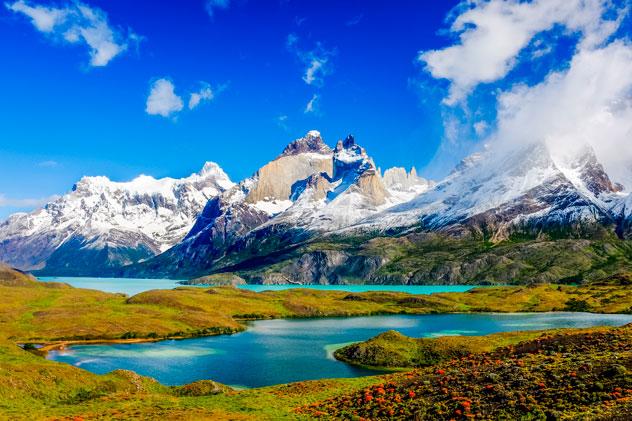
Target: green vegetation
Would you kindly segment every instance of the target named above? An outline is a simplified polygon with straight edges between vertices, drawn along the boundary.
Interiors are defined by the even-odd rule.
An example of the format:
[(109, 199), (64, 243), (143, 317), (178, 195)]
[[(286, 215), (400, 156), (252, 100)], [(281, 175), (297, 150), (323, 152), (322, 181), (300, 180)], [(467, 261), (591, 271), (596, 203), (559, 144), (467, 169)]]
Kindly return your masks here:
[[(129, 298), (124, 295), (72, 288), (64, 284), (41, 283), (26, 275), (5, 268), (0, 279), (0, 419), (77, 419), (248, 420), (309, 419), (326, 413), (338, 417), (353, 414), (374, 417), (373, 410), (358, 403), (346, 404), (348, 396), (362, 398), (367, 390), (376, 390), (378, 384), (392, 382), (399, 393), (415, 381), (415, 393), (422, 394), (430, 387), (428, 398), (406, 401), (393, 410), (416, 411), (431, 418), (443, 418), (436, 411), (452, 410), (453, 401), (437, 397), (434, 377), (429, 385), (424, 383), (433, 371), (418, 371), (413, 374), (315, 381), (238, 391), (208, 380), (177, 387), (168, 387), (132, 372), (120, 370), (104, 375), (97, 375), (73, 366), (46, 360), (34, 344), (66, 345), (73, 342), (134, 341), (231, 333), (244, 329), (243, 319), (288, 317), (341, 316), (399, 313), (419, 313), (474, 311), (539, 311), (562, 310), (572, 302), (585, 302), (591, 312), (630, 312), (632, 305), (631, 287), (614, 281), (580, 287), (557, 285), (481, 288), (465, 293), (450, 293), (419, 296), (402, 293), (374, 292), (354, 294), (338, 291), (292, 290), (257, 293), (229, 287), (189, 288), (149, 291)], [(463, 364), (449, 370), (466, 370), (464, 380), (453, 383), (453, 374), (445, 381), (458, 396), (472, 396), (471, 406), (485, 414), (496, 414), (496, 409), (485, 397), (474, 399), (482, 385), (481, 374), (490, 367), (469, 376), (466, 361), (486, 361), (498, 354), (502, 361), (514, 361), (514, 351), (526, 362), (533, 357), (536, 369), (520, 374), (526, 384), (544, 378), (543, 357), (524, 350), (537, 345), (516, 345), (486, 354), (480, 354), (542, 333), (529, 333), (485, 337), (426, 339), (423, 346), (424, 353), (409, 352), (416, 340), (403, 337), (393, 339), (394, 356), (384, 365), (435, 365)], [(601, 416), (615, 410), (620, 411), (629, 396), (630, 329), (592, 329), (593, 335), (608, 335), (601, 354), (590, 348), (555, 354), (553, 373), (558, 377), (577, 360), (574, 370), (591, 365), (586, 378), (581, 377), (578, 399), (594, 399), (589, 407), (580, 407), (575, 400), (569, 402), (569, 414), (574, 415), (595, 411)], [(555, 411), (568, 402), (550, 396), (543, 399), (525, 385), (513, 388), (506, 379), (515, 372), (498, 372), (498, 391), (520, 404), (507, 417), (535, 411), (536, 405), (550, 404)], [(548, 393), (568, 389), (569, 384), (545, 379)], [(551, 349), (564, 346), (566, 334), (547, 339)], [(588, 381), (602, 384), (602, 390), (594, 392)], [(611, 408), (605, 406), (605, 396), (615, 396)], [(623, 342), (628, 348), (611, 348)], [(524, 401), (529, 411), (521, 409)]]
[(443, 293), (424, 296), (390, 292), (370, 292), (351, 294), (341, 291), (323, 291), (304, 289), (277, 291), (255, 292), (229, 287), (199, 288), (183, 287), (170, 290), (155, 290), (142, 293), (129, 298), (123, 295), (73, 288), (63, 284), (40, 283), (27, 277), (24, 285), (14, 287), (15, 280), (6, 286), (1, 282), (0, 318), (3, 336), (16, 342), (44, 343), (62, 341), (138, 340), (225, 334), (245, 329), (242, 319), (375, 315), (373, 314), (417, 314), (463, 312), (534, 312), (567, 310), (569, 307), (604, 313), (632, 313), (632, 286), (602, 285), (571, 286), (553, 285), (477, 288), (464, 293)]
[[(428, 284), (508, 284), (521, 285), (535, 283), (587, 283), (632, 272), (632, 242), (605, 234), (582, 238), (554, 238), (551, 233), (539, 237), (515, 235), (502, 241), (492, 242), (480, 235), (467, 235), (461, 238), (434, 233), (414, 233), (398, 237), (386, 236), (332, 239), (328, 242), (318, 241), (281, 253), (274, 259), (254, 259), (230, 269), (246, 279), (254, 279), (284, 277), (301, 272), (300, 260), (307, 256), (327, 253), (337, 258), (323, 263), (316, 271), (333, 283)], [(311, 266), (306, 274), (301, 274), (308, 280), (314, 270)]]
[(219, 273), (179, 282), (183, 285), (192, 285), (227, 286), (233, 286), (246, 284), (246, 281), (242, 278), (232, 273)]
[(411, 338), (393, 330), (382, 333), (366, 341), (349, 345), (334, 351), (335, 358), (350, 364), (377, 369), (406, 370), (434, 365), (443, 361), (462, 358), (472, 354), (491, 352), (500, 348), (515, 345), (521, 342), (556, 334), (573, 334), (585, 332), (587, 329), (552, 329), (543, 331), (526, 331), (504, 332), (480, 336), (444, 336), (436, 338)]
[(302, 289), (257, 293), (228, 287), (204, 288), (182, 288), (150, 291), (128, 298), (124, 295), (72, 288), (53, 288), (42, 282), (26, 287), (2, 287), (3, 300), (0, 304), (0, 317), (3, 322), (3, 335), (17, 342), (46, 342), (57, 341), (181, 337), (208, 335), (236, 332), (244, 329), (241, 319), (342, 316), (406, 313), (413, 314), (496, 311), (500, 312), (565, 310), (573, 299), (586, 302), (590, 311), (610, 313), (630, 313), (632, 306), (632, 296), (629, 289), (610, 285), (577, 287), (543, 285), (531, 287), (502, 287), (474, 289), (466, 293), (444, 293), (421, 297), (404, 293), (374, 292), (351, 294), (340, 291), (321, 291)]
[(441, 362), (430, 367), (387, 377), (383, 383), (300, 408), (299, 412), (317, 417), (344, 419), (398, 420), (419, 419), (437, 420), (494, 419), (528, 420), (629, 419), (632, 415), (632, 325), (617, 329), (591, 329), (542, 335), (533, 339), (485, 353), (471, 354)]
[(484, 336), (446, 336), (435, 338), (410, 338), (392, 329), (366, 341), (346, 346), (335, 351), (334, 355), (337, 359), (351, 364), (374, 368), (391, 369), (406, 369), (424, 367), (455, 358), (461, 358), (474, 353), (490, 352), (500, 347), (505, 346), (541, 336), (543, 331), (526, 331), (497, 333)]

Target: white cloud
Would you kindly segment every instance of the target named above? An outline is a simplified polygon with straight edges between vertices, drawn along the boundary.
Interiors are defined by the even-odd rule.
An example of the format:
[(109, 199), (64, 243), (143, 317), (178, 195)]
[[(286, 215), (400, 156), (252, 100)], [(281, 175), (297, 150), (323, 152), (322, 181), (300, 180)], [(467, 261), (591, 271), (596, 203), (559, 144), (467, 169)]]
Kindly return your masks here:
[(475, 132), (479, 137), (484, 135), (487, 131), (489, 127), (488, 123), (484, 121), (479, 121), (475, 123), (474, 123), (473, 127)]
[(22, 13), (31, 18), (33, 24), (39, 31), (46, 32), (52, 32), (55, 27), (56, 26), (64, 22), (68, 14), (67, 10), (50, 8), (42, 6), (30, 6), (24, 1), (20, 0), (13, 3), (12, 4), (8, 3), (5, 4), (8, 9), (14, 12)]
[(218, 10), (227, 10), (230, 5), (230, 0), (207, 0), (206, 3), (206, 10), (209, 16), (212, 18), (215, 16), (215, 11)]
[(327, 59), (323, 58), (313, 57), (310, 62), (303, 77), (303, 79), (308, 85), (312, 85), (314, 82), (318, 81), (320, 76), (324, 73), (324, 67), (327, 63)]
[(5, 3), (6, 7), (13, 12), (22, 14), (30, 18), (32, 23), (37, 30), (44, 33), (56, 41), (74, 44), (84, 44), (89, 48), (90, 60), (90, 65), (96, 67), (106, 66), (111, 60), (128, 49), (130, 43), (139, 41), (139, 37), (131, 32), (126, 35), (110, 27), (106, 13), (99, 8), (91, 7), (79, 2), (70, 3), (64, 7), (57, 8), (38, 5), (32, 5), (23, 0), (19, 0), (12, 3)]
[(519, 85), (499, 96), (498, 103), (497, 132), (491, 137), (497, 147), (511, 147), (532, 142), (545, 142), (556, 156), (563, 157), (587, 144), (593, 148), (609, 174), (616, 181), (622, 182), (627, 188), (632, 188), (632, 104), (632, 46), (629, 41), (617, 40), (603, 47), (580, 49), (571, 60), (569, 68), (565, 71), (552, 73), (542, 82), (534, 86)]
[(317, 111), (320, 98), (319, 94), (314, 94), (312, 98), (308, 101), (304, 110), (304, 113), (312, 113)]
[(30, 208), (34, 208), (42, 206), (55, 200), (60, 197), (56, 195), (44, 198), (20, 198), (22, 199), (9, 198), (0, 193), (0, 207)]
[(299, 37), (293, 33), (287, 36), (286, 45), (288, 50), (294, 53), (305, 66), (305, 69), (302, 78), (305, 83), (309, 85), (322, 86), (324, 83), (324, 78), (332, 73), (330, 59), (335, 54), (335, 50), (329, 50), (324, 48), (320, 43), (316, 43), (315, 47), (310, 50), (303, 50), (298, 47)]
[(205, 101), (209, 101), (214, 98), (214, 94), (212, 89), (209, 84), (203, 83), (202, 88), (197, 92), (191, 93), (188, 104), (188, 108), (191, 110), (197, 107), (201, 102)]
[(613, 21), (604, 17), (611, 9), (611, 2), (607, 0), (534, 0), (530, 2), (519, 0), (470, 0), (461, 4), (457, 10), (465, 10), (457, 15), (450, 28), (451, 33), (458, 34), (459, 42), (444, 49), (421, 52), (418, 59), (425, 64), (426, 69), (434, 78), (450, 80), (450, 93), (444, 101), (447, 105), (454, 105), (464, 99), (478, 84), (493, 82), (503, 78), (515, 66), (517, 56), (530, 42), (536, 34), (552, 29), (556, 25), (561, 25), (570, 32), (581, 34), (580, 48), (592, 48), (601, 44), (611, 36), (619, 25), (623, 15), (623, 10), (618, 10)]
[(176, 95), (174, 86), (172, 82), (163, 78), (155, 81), (151, 84), (149, 95), (146, 102), (146, 113), (152, 115), (159, 115), (164, 117), (168, 117), (174, 113), (180, 112), (183, 108), (183, 103), (182, 98)]

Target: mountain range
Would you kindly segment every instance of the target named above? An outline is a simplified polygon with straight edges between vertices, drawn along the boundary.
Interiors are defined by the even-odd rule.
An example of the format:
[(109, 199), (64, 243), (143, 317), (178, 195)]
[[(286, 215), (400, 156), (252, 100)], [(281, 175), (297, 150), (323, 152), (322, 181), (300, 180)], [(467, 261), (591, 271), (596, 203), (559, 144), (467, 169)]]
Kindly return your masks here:
[(64, 196), (29, 214), (16, 214), (0, 225), (0, 261), (36, 274), (192, 278), (229, 272), (253, 283), (475, 283), (574, 282), (605, 277), (632, 268), (632, 199), (625, 187), (611, 179), (591, 147), (582, 145), (559, 152), (541, 141), (501, 150), (493, 145), (466, 158), (444, 179), (434, 183), (402, 168), (380, 169), (351, 135), (330, 148), (317, 131), (311, 131), (288, 145), (275, 159), (235, 185), (216, 164), (207, 163), (201, 172), (182, 179), (159, 179), (143, 176), (122, 184), (103, 177), (84, 177)]

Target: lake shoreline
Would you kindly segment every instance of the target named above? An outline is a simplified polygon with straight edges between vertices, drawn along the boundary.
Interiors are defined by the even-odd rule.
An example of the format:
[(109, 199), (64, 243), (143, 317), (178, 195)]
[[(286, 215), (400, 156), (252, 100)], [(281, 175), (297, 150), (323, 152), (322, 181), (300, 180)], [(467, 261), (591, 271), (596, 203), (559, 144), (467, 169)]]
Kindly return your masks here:
[[(550, 329), (585, 328), (600, 326), (620, 326), (632, 322), (632, 315), (605, 315), (565, 312), (561, 313), (466, 314), (434, 314), (421, 317), (414, 315), (391, 315), (376, 317), (321, 319), (282, 319), (257, 321), (243, 335), (209, 338), (195, 338), (179, 341), (166, 341), (144, 344), (92, 344), (85, 346), (74, 346), (66, 351), (51, 352), (48, 359), (80, 367), (96, 374), (102, 374), (118, 369), (128, 370), (151, 377), (168, 386), (176, 386), (208, 379), (224, 384), (238, 384), (250, 387), (259, 387), (326, 378), (356, 377), (376, 374), (377, 363), (370, 367), (352, 367), (335, 360), (331, 352), (346, 344), (364, 341), (385, 331), (396, 330), (407, 336), (425, 337), (426, 342), (434, 344), (458, 341), (463, 343), (494, 342), (489, 334), (501, 332), (502, 342), (510, 338), (517, 340), (537, 336)], [(309, 367), (304, 367), (305, 358), (310, 361)]]
[[(31, 351), (46, 357), (49, 351), (62, 351), (77, 345), (103, 345), (126, 344), (156, 343), (173, 340), (178, 341), (218, 336), (232, 335), (246, 332), (248, 329), (248, 324), (244, 323), (244, 329), (231, 332), (203, 334), (195, 335), (183, 335), (158, 338), (147, 337), (123, 339), (124, 338), (100, 338), (80, 340), (75, 340), (18, 342), (19, 345), (32, 344), (41, 346)], [(563, 311), (509, 311), (505, 312), (501, 311), (486, 312), (468, 311), (470, 312), (460, 311), (458, 312), (407, 313), (388, 313), (390, 312), (367, 314), (359, 314), (339, 316), (311, 316), (307, 317), (299, 316), (289, 316), (276, 318), (240, 319), (234, 319), (238, 322), (250, 322), (269, 320), (319, 320), (360, 318), (367, 317), (394, 316), (400, 315), (411, 316), (450, 315), (469, 315), (473, 314), (484, 315), (512, 315), (547, 314), (563, 314), (568, 313), (585, 314), (606, 315), (629, 314), (624, 313), (583, 312)], [(369, 366), (363, 367), (373, 370), (396, 371), (398, 369), (373, 367)]]
[[(382, 291), (355, 293), (304, 288), (279, 291), (254, 292), (230, 287), (215, 287), (206, 289), (194, 287), (181, 287), (171, 290), (152, 290), (130, 297), (79, 288), (57, 289), (44, 282), (31, 281), (26, 287), (5, 287), (7, 294), (27, 303), (38, 296), (40, 300), (50, 299), (44, 307), (34, 302), (32, 310), (36, 318), (25, 325), (18, 324), (18, 320), (6, 327), (14, 329), (13, 341), (20, 344), (38, 344), (42, 353), (69, 346), (102, 343), (118, 344), (177, 340), (238, 333), (248, 329), (248, 322), (269, 319), (321, 319), (406, 314), (412, 315), (431, 314), (529, 313), (564, 312), (615, 314), (629, 314), (632, 307), (632, 299), (628, 294), (630, 287), (625, 285), (591, 286), (572, 286), (544, 285), (524, 287), (487, 287), (470, 289), (465, 292), (441, 292), (422, 294)], [(81, 303), (87, 306), (85, 311), (72, 310), (70, 319), (58, 317), (71, 309), (70, 303)], [(102, 323), (103, 312), (114, 314), (116, 325)], [(101, 314), (100, 318), (94, 318), (95, 313)], [(29, 331), (26, 337), (19, 333)]]

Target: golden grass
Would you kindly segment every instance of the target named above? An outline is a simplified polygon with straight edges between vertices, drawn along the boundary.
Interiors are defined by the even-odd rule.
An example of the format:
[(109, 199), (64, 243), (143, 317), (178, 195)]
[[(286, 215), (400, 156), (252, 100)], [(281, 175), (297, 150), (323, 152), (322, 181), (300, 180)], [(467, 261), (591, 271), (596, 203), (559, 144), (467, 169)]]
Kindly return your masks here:
[(301, 289), (277, 291), (255, 292), (228, 287), (200, 288), (190, 287), (148, 291), (129, 298), (121, 294), (113, 294), (98, 291), (48, 285), (44, 283), (30, 281), (22, 286), (0, 286), (0, 336), (19, 342), (46, 342), (64, 340), (183, 337), (228, 333), (245, 329), (241, 321), (247, 319), (307, 317), (353, 316), (397, 313), (416, 314), (460, 312), (535, 312), (567, 310), (569, 300), (582, 302), (589, 311), (608, 313), (630, 313), (632, 309), (632, 287), (611, 285), (581, 286), (542, 285), (531, 287), (497, 287), (481, 288), (462, 293), (442, 293), (422, 296), (390, 292), (369, 292), (354, 294), (341, 291), (328, 291)]

